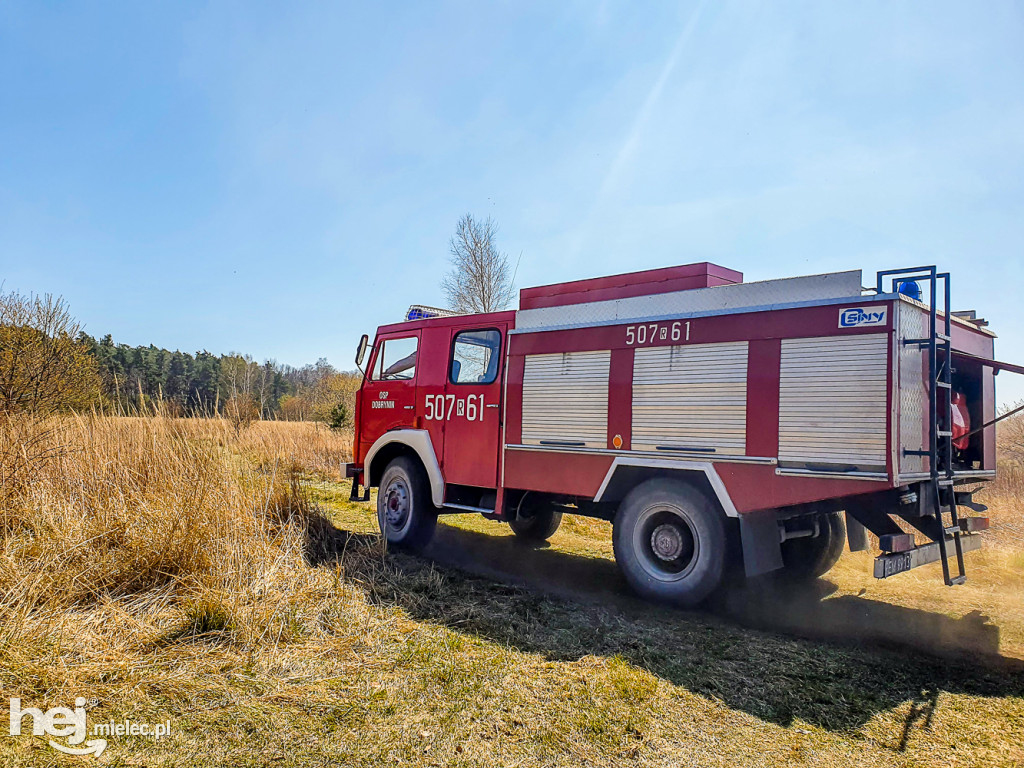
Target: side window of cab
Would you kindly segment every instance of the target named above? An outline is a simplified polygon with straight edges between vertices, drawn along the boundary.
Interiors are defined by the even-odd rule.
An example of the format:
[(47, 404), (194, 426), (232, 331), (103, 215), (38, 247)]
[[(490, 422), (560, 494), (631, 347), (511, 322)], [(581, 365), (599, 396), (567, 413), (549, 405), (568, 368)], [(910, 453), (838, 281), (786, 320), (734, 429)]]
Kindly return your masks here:
[(496, 329), (462, 331), (456, 334), (453, 340), (451, 364), (449, 370), (450, 381), (454, 384), (491, 384), (498, 378), (500, 359), (501, 333)]
[(405, 337), (404, 338), (386, 339), (381, 342), (381, 348), (377, 353), (371, 378), (376, 381), (403, 380), (412, 380), (415, 376), (418, 346), (418, 337)]

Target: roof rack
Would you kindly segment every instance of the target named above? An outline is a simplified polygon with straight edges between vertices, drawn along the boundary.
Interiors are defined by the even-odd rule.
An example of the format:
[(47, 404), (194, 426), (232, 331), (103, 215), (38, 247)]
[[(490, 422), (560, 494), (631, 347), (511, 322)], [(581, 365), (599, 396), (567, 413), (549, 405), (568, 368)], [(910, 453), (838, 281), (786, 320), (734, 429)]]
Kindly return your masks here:
[(462, 313), (451, 310), (415, 304), (410, 306), (404, 319), (408, 321), (426, 319), (436, 317), (447, 317), (456, 316)]

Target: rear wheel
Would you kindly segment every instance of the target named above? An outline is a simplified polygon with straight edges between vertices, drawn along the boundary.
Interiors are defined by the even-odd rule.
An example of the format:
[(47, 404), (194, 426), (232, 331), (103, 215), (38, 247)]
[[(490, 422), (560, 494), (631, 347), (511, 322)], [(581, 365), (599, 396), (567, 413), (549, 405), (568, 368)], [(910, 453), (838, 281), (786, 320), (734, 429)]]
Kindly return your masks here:
[(627, 582), (639, 594), (650, 599), (685, 606), (696, 605), (710, 595), (722, 582), (727, 558), (727, 536), (722, 514), (702, 493), (692, 486), (675, 480), (659, 478), (647, 481), (636, 488), (624, 499), (614, 520), (613, 539), (615, 558)]
[(784, 578), (794, 581), (812, 580), (821, 577), (834, 566), (842, 554), (846, 537), (846, 529), (841, 513), (827, 513), (818, 518), (818, 536), (790, 539), (782, 543), (783, 568), (781, 574)]
[(377, 499), (378, 524), (387, 544), (412, 551), (419, 551), (429, 543), (436, 527), (437, 511), (431, 500), (428, 480), (421, 466), (410, 458), (400, 457), (393, 460), (386, 468), (379, 487)]
[(539, 542), (549, 539), (559, 528), (562, 518), (562, 513), (549, 503), (530, 505), (523, 503), (518, 511), (521, 516), (509, 521), (509, 525), (517, 537), (529, 541)]

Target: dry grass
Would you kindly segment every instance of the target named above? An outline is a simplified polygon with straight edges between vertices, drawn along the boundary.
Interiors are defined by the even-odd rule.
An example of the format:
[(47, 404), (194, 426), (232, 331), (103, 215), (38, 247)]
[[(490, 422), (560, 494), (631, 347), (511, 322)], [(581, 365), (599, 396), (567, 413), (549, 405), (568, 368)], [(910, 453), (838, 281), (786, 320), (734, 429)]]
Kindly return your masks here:
[(1024, 552), (1024, 466), (1015, 462), (1005, 461), (1000, 464), (996, 481), (977, 494), (976, 499), (988, 505), (992, 538), (1004, 545)]
[(351, 460), (352, 434), (350, 430), (340, 432), (332, 430), (322, 423), (311, 422), (263, 421), (254, 424), (241, 434), (237, 441), (237, 449), (259, 464), (265, 467), (276, 461), (284, 460), (300, 467), (304, 473), (311, 474), (327, 479), (340, 479), (340, 464)]
[[(3, 540), (0, 544), (0, 608), (7, 619), (0, 632), (5, 687), (29, 696), (58, 696), (102, 677), (87, 654), (76, 664), (55, 663), (67, 653), (101, 652), (100, 667), (114, 655), (128, 658), (168, 640), (214, 628), (231, 634), (234, 643), (253, 648), (271, 634), (282, 634), (279, 606), (289, 603), (312, 577), (302, 562), (308, 509), (298, 488), (286, 444), (272, 451), (263, 433), (236, 439), (227, 423), (196, 420), (96, 418), (78, 417), (42, 425), (48, 459), (34, 471), (33, 481), (7, 502), (2, 511)], [(294, 424), (285, 429), (271, 428), (299, 442), (300, 429)], [(258, 455), (259, 461), (234, 461), (242, 450)], [(54, 666), (27, 657), (41, 650)], [(20, 663), (30, 665), (32, 675), (18, 674)]]
[[(71, 449), (49, 459), (4, 507), (0, 547), (0, 699), (16, 695), (36, 707), (67, 706), (76, 695), (93, 698), (90, 722), (119, 718), (174, 724), (167, 740), (116, 738), (98, 762), (113, 765), (753, 765), (1018, 765), (1024, 763), (1024, 671), (1010, 659), (1024, 644), (1020, 604), (998, 607), (1021, 590), (1019, 566), (992, 558), (987, 575), (961, 590), (948, 590), (917, 574), (879, 584), (864, 577), (862, 562), (848, 557), (828, 592), (781, 596), (770, 591), (739, 592), (710, 613), (666, 611), (628, 597), (609, 558), (606, 524), (570, 518), (548, 548), (524, 549), (500, 525), (475, 517), (449, 517), (427, 559), (381, 554), (370, 507), (347, 503), (348, 485), (337, 481), (337, 463), (346, 458), (348, 437), (303, 424), (259, 423), (238, 435), (224, 421), (83, 418), (62, 421), (46, 439)], [(80, 764), (82, 759), (58, 755), (41, 737), (0, 740), (0, 760), (6, 765)], [(905, 626), (917, 621), (925, 635), (866, 634), (865, 625)], [(946, 635), (945, 655), (921, 654), (917, 641), (929, 633)], [(970, 614), (979, 606), (991, 615), (987, 625)]]

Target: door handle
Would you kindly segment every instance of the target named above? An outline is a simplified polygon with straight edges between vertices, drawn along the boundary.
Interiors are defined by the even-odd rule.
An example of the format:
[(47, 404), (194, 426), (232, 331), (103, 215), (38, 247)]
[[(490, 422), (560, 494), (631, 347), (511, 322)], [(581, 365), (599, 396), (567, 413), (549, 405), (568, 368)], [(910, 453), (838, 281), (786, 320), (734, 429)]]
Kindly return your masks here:
[(415, 409), (415, 406), (413, 405), (407, 405), (403, 407), (405, 408), (403, 409), (411, 410)]
[(498, 404), (487, 404), (486, 407), (489, 408), (497, 408), (499, 407)]

